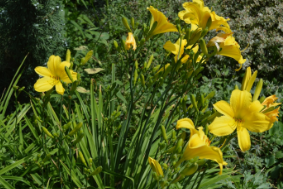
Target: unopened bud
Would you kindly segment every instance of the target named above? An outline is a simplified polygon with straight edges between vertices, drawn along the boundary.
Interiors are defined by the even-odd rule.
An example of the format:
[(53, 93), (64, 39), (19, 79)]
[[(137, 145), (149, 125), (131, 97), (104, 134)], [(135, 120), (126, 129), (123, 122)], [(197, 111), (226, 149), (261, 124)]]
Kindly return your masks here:
[(180, 173), (186, 176), (192, 175), (193, 174), (197, 171), (198, 167), (198, 164), (196, 163), (194, 163), (188, 167), (187, 167)]
[(148, 62), (147, 63), (147, 68), (146, 66), (147, 70), (150, 66), (153, 60), (154, 56), (152, 55), (151, 55)]
[(54, 136), (47, 130), (48, 129), (42, 126), (42, 129), (46, 135), (47, 135), (51, 138), (54, 138)]
[(123, 24), (128, 31), (131, 32), (132, 32), (130, 27), (128, 23), (128, 19), (126, 17), (122, 16), (122, 20)]
[(202, 37), (199, 41), (200, 46), (202, 51), (205, 55), (208, 55), (208, 52), (205, 41)]
[(87, 165), (84, 157), (81, 151), (79, 151), (79, 157), (82, 163), (87, 167)]
[(192, 45), (196, 43), (198, 41), (202, 34), (202, 29), (201, 28), (197, 28), (196, 30), (192, 32), (190, 37), (191, 38), (187, 39), (188, 43), (188, 45)]
[(87, 63), (92, 56), (93, 54), (93, 50), (89, 51), (83, 59), (82, 58), (81, 64), (84, 65)]
[(65, 67), (65, 71), (71, 81), (72, 82), (73, 82), (73, 78), (68, 67), (66, 65)]
[(131, 25), (134, 30), (135, 27), (135, 22), (133, 17), (131, 17)]
[(76, 139), (73, 143), (73, 147), (74, 146), (81, 141), (84, 136), (84, 134), (82, 130), (81, 129)]
[(252, 68), (248, 67), (245, 72), (245, 73), (244, 77), (242, 81), (242, 85), (241, 90), (245, 90), (251, 77), (251, 69)]
[(196, 103), (195, 96), (192, 94), (190, 94), (190, 98), (192, 103), (194, 107), (197, 112), (199, 111), (197, 105), (197, 101)]
[(168, 143), (167, 135), (166, 134), (166, 130), (164, 125), (161, 125), (161, 131), (163, 139), (167, 142), (165, 143)]
[(71, 58), (71, 51), (68, 49), (66, 53), (66, 61), (69, 62), (70, 62)]
[(247, 90), (249, 93), (251, 89), (257, 76), (257, 71), (255, 71), (249, 80), (247, 86), (245, 90)]
[(91, 176), (99, 174), (102, 170), (102, 166), (97, 167), (90, 175), (91, 175)]
[(261, 78), (257, 84), (254, 95), (253, 96), (253, 101), (256, 101), (258, 98), (261, 92), (263, 84), (263, 80)]
[(78, 132), (79, 130), (83, 125), (83, 123), (81, 122), (77, 124), (76, 125), (73, 130), (68, 133), (68, 136), (72, 136)]
[(118, 50), (119, 48), (118, 44), (116, 40), (114, 40), (113, 43), (116, 49)]

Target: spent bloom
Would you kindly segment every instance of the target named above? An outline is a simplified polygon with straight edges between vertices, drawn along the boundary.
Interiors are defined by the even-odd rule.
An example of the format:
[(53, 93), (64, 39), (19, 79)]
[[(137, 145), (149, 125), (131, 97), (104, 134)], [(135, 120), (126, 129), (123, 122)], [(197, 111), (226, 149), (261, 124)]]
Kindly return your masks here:
[(204, 4), (203, 0), (193, 0), (193, 2), (187, 2), (183, 4), (183, 6), (185, 10), (179, 12), (178, 15), (180, 19), (185, 21), (186, 23), (191, 24), (191, 30), (195, 30), (198, 28), (205, 29), (209, 20), (210, 19), (211, 19), (211, 23), (208, 29), (211, 30), (216, 29), (218, 32), (218, 30), (222, 30), (227, 33), (231, 32), (229, 24), (226, 22), (230, 19), (226, 19), (217, 15), (214, 11), (212, 11), (207, 7), (204, 6)]
[(278, 108), (275, 107), (279, 105), (282, 103), (275, 103), (275, 102), (278, 98), (277, 99), (276, 95), (272, 95), (268, 97), (261, 103), (266, 107), (260, 112), (262, 112), (271, 119), (271, 122), (274, 123), (276, 121), (278, 121), (279, 111), (280, 107), (276, 107)]
[(149, 38), (155, 35), (168, 32), (178, 32), (178, 31), (175, 25), (169, 22), (166, 16), (161, 12), (154, 8), (155, 7), (149, 6), (151, 7), (147, 8), (150, 12), (152, 16), (150, 24), (150, 30), (148, 35), (147, 38)]
[(245, 58), (244, 60), (241, 54), (240, 45), (236, 42), (234, 37), (232, 35), (233, 33), (226, 34), (222, 33), (218, 33), (216, 37), (213, 38), (208, 42), (207, 47), (217, 46), (218, 51), (216, 54), (233, 58), (234, 59), (242, 66), (242, 65), (246, 60)]
[(177, 121), (176, 129), (184, 128), (189, 129), (190, 129), (190, 138), (186, 148), (181, 159), (178, 161), (176, 165), (178, 165), (185, 160), (189, 160), (196, 157), (199, 157), (199, 159), (208, 159), (216, 162), (219, 164), (220, 170), (219, 174), (222, 174), (223, 165), (227, 165), (227, 164), (223, 159), (223, 155), (220, 149), (220, 148), (214, 146), (210, 146), (210, 141), (203, 131), (203, 127), (198, 127), (198, 131), (197, 128), (196, 130), (194, 124), (191, 119), (187, 118), (184, 118)]
[(272, 127), (273, 123), (271, 119), (268, 116), (261, 112), (264, 107), (258, 100), (252, 102), (252, 97), (251, 93), (245, 90), (243, 91), (237, 89), (232, 92), (230, 100), (230, 104), (225, 101), (220, 101), (213, 105), (216, 110), (224, 116), (215, 118), (215, 119), (208, 127), (210, 132), (217, 136), (223, 136), (230, 135), (236, 128), (237, 130), (238, 142), (240, 149), (244, 152), (250, 149), (251, 145), (250, 136), (248, 130), (254, 132), (263, 132), (268, 130)]
[(132, 32), (128, 32), (128, 35), (126, 40), (125, 45), (126, 50), (129, 50), (131, 47), (132, 46), (134, 51), (135, 50), (136, 50), (137, 47), (136, 42), (134, 36)]
[[(39, 66), (35, 68), (35, 72), (41, 76), (43, 76), (43, 78), (38, 79), (36, 83), (34, 85), (34, 89), (38, 92), (43, 92), (47, 91), (51, 89), (55, 86), (56, 90), (57, 93), (63, 95), (65, 90), (63, 87), (61, 80), (62, 81), (66, 83), (72, 83), (72, 82), (65, 71), (65, 67), (70, 67), (70, 62), (65, 61), (61, 63), (61, 58), (58, 56), (51, 55), (47, 63), (47, 68), (45, 67)], [(73, 81), (77, 80), (77, 73), (71, 70), (70, 69), (70, 73), (73, 79)]]

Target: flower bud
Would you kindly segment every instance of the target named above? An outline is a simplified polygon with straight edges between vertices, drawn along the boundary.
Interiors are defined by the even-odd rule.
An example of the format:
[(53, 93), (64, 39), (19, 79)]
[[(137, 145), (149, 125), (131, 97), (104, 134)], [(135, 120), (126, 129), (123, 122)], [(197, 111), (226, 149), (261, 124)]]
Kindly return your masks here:
[(198, 167), (198, 164), (197, 163), (193, 163), (193, 164), (188, 167), (187, 167), (184, 169), (183, 170), (181, 173), (182, 174), (186, 176), (188, 176), (193, 174), (197, 171)]
[(23, 91), (25, 88), (26, 87), (21, 87), (19, 90), (19, 92)]
[(206, 163), (206, 159), (203, 159), (199, 160), (196, 162), (198, 165), (199, 166), (204, 165)]
[(66, 61), (69, 62), (70, 62), (71, 58), (71, 51), (68, 49), (66, 53)]
[(77, 124), (76, 125), (73, 130), (68, 133), (68, 136), (72, 136), (78, 132), (79, 130), (83, 125), (83, 124), (84, 123), (80, 122)]
[(168, 165), (165, 163), (163, 163), (162, 166), (164, 170), (167, 170), (168, 169)]
[(84, 65), (87, 63), (92, 56), (93, 54), (93, 50), (92, 50), (88, 52), (85, 57), (81, 60), (81, 64)]
[(116, 49), (118, 50), (119, 48), (118, 44), (116, 40), (114, 40), (113, 43)]
[(196, 43), (198, 41), (202, 34), (202, 30), (203, 29), (199, 28), (197, 29), (191, 33), (191, 35), (189, 39), (187, 39), (188, 43), (188, 45), (192, 45)]
[(180, 153), (182, 152), (182, 147), (184, 143), (184, 141), (182, 138), (178, 140), (176, 147), (174, 151), (174, 152), (179, 154)]
[(71, 126), (72, 122), (71, 121), (69, 122), (63, 126), (63, 130), (66, 131), (67, 131), (70, 126)]
[(139, 44), (139, 46), (140, 46), (144, 45), (145, 41), (145, 38), (142, 38)]
[(161, 125), (161, 131), (163, 139), (167, 142), (165, 143), (168, 143), (167, 135), (166, 134), (166, 130), (164, 125)]
[(205, 55), (208, 55), (208, 52), (205, 41), (202, 37), (199, 41), (200, 47), (202, 51)]
[(43, 125), (42, 128), (42, 129), (46, 135), (47, 135), (51, 138), (55, 138), (54, 137), (47, 129), (47, 127), (46, 129)]
[(146, 87), (145, 84), (145, 79), (143, 74), (141, 72), (141, 82), (143, 87), (145, 88)]
[(148, 62), (147, 63), (147, 68), (146, 66), (147, 70), (150, 66), (153, 60), (154, 56), (152, 55), (151, 55)]
[(195, 99), (195, 96), (192, 94), (190, 94), (190, 98), (193, 105), (196, 111), (199, 112), (197, 105), (197, 103)]
[(91, 175), (91, 176), (99, 174), (102, 170), (102, 166), (97, 167), (90, 175)]
[(84, 134), (82, 130), (81, 129), (76, 139), (73, 143), (73, 147), (74, 146), (81, 141), (84, 136)]
[(128, 31), (131, 32), (131, 29), (128, 23), (128, 21), (126, 17), (122, 16), (122, 20), (123, 24)]
[(138, 76), (138, 72), (136, 68), (134, 74), (134, 86), (135, 86)]
[(79, 157), (82, 163), (87, 167), (87, 165), (84, 157), (81, 151), (79, 151), (78, 155), (79, 153)]
[(249, 93), (251, 89), (257, 76), (257, 71), (255, 71), (249, 80), (247, 86), (245, 90), (247, 90)]
[(176, 140), (176, 131), (174, 130), (172, 130), (172, 138), (171, 138), (173, 142)]
[(65, 71), (71, 81), (72, 83), (73, 81), (73, 79), (69, 69), (66, 65), (65, 67)]
[(257, 84), (253, 97), (253, 101), (256, 101), (258, 98), (261, 92), (263, 84), (263, 80), (261, 78)]
[(134, 19), (135, 18), (131, 17), (131, 25), (133, 29), (135, 28), (135, 24)]
[(209, 93), (205, 98), (205, 100), (208, 100), (214, 97), (215, 95), (215, 91), (213, 91)]
[(241, 90), (245, 90), (247, 86), (249, 79), (250, 81), (251, 75), (251, 69), (252, 68), (248, 67), (245, 72), (245, 73), (244, 77), (242, 81), (242, 85)]

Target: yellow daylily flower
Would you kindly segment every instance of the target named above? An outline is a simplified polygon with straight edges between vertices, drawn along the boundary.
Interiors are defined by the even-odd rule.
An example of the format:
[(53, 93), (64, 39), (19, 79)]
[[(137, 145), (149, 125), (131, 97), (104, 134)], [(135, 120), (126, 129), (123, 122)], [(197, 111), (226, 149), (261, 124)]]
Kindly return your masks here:
[[(189, 55), (185, 55), (182, 58), (183, 53), (184, 55), (184, 50), (186, 45), (187, 45), (187, 40), (185, 39), (182, 40), (181, 45), (181, 49), (180, 46), (180, 37), (174, 44), (170, 41), (168, 41), (163, 45), (164, 49), (170, 52), (175, 55), (175, 62), (177, 62), (178, 58), (178, 54), (179, 56), (179, 60), (182, 56), (181, 63), (186, 63), (189, 57)], [(196, 53), (198, 52), (199, 46), (197, 45), (192, 49), (194, 53)], [(185, 48), (188, 49), (189, 49), (193, 46), (191, 45), (187, 47)], [(198, 58), (198, 63), (201, 59)], [(179, 52), (180, 50), (180, 54)]]
[(126, 50), (129, 50), (131, 47), (132, 46), (134, 51), (135, 50), (136, 50), (137, 47), (136, 42), (134, 36), (132, 32), (128, 32), (128, 35), (126, 40), (125, 45)]
[(222, 30), (227, 33), (227, 32), (230, 33), (231, 32), (229, 24), (226, 22), (230, 19), (226, 19), (217, 15), (214, 11), (212, 13), (209, 8), (204, 6), (204, 4), (203, 0), (193, 0), (193, 2), (187, 2), (183, 4), (183, 6), (185, 10), (179, 12), (178, 15), (180, 19), (185, 21), (186, 23), (191, 24), (191, 30), (193, 31), (199, 28), (205, 29), (209, 18), (211, 18), (211, 24), (209, 28), (209, 30), (213, 30), (214, 29), (218, 30)]
[[(43, 78), (38, 79), (36, 83), (34, 85), (35, 90), (38, 92), (43, 92), (47, 91), (51, 89), (55, 86), (56, 88), (56, 92), (59, 94), (63, 95), (65, 90), (62, 85), (61, 80), (66, 83), (72, 83), (67, 74), (65, 71), (65, 66), (70, 67), (70, 62), (65, 61), (61, 63), (61, 58), (58, 56), (51, 55), (53, 56), (50, 56), (48, 61), (47, 64), (47, 68), (45, 67), (39, 66), (35, 68), (35, 72), (40, 75), (44, 77)], [(70, 71), (71, 75), (73, 79), (73, 81), (77, 80), (77, 73), (71, 70)]]
[(220, 170), (219, 174), (222, 175), (223, 165), (227, 165), (227, 164), (223, 159), (223, 155), (219, 147), (210, 146), (210, 141), (203, 131), (203, 127), (198, 127), (198, 131), (197, 128), (196, 130), (194, 124), (191, 119), (187, 118), (185, 118), (183, 119), (178, 120), (176, 128), (177, 129), (183, 128), (190, 129), (190, 133), (191, 132), (189, 141), (182, 157), (176, 164), (177, 165), (178, 165), (185, 160), (189, 160), (195, 157), (199, 157), (199, 159), (208, 159), (216, 162), (219, 164)]
[[(152, 16), (150, 26), (150, 32), (149, 36), (146, 37), (149, 38), (155, 35), (168, 32), (178, 32), (178, 31), (175, 25), (169, 22), (166, 16), (161, 12), (154, 8), (155, 7), (149, 6), (151, 7), (147, 8), (151, 13)], [(157, 22), (157, 25), (153, 28), (154, 22)], [(152, 28), (153, 30), (152, 32)]]
[(164, 177), (163, 171), (161, 167), (161, 166), (158, 161), (150, 157), (148, 157), (149, 164), (154, 172), (158, 175), (156, 176), (160, 176)]
[[(242, 64), (247, 60), (242, 57), (239, 44), (235, 41), (235, 39), (232, 35), (233, 33), (226, 34), (222, 33), (218, 33), (216, 37), (213, 38), (208, 42), (207, 47), (216, 46), (218, 50), (218, 51), (216, 54), (233, 58), (234, 59), (242, 66)], [(220, 49), (221, 47), (221, 51)]]
[(243, 91), (237, 89), (232, 92), (230, 100), (230, 104), (225, 101), (220, 101), (213, 105), (216, 110), (224, 116), (215, 118), (215, 119), (208, 127), (210, 132), (217, 136), (223, 136), (230, 135), (237, 128), (238, 142), (241, 150), (244, 152), (250, 149), (251, 145), (250, 136), (248, 130), (254, 132), (263, 132), (270, 129), (272, 125), (271, 119), (260, 111), (265, 107), (257, 100), (252, 102), (252, 94), (245, 90)]

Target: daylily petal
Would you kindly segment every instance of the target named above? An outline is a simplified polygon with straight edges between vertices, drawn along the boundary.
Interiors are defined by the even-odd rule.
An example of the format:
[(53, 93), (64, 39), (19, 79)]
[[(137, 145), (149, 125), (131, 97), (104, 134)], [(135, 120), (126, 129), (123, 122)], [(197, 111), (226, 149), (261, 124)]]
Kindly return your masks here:
[(239, 144), (241, 150), (244, 152), (250, 149), (251, 145), (250, 136), (248, 130), (246, 128), (239, 126), (237, 129), (238, 140), (238, 144)]
[(244, 57), (242, 57), (240, 49), (236, 46), (221, 46), (222, 50), (218, 53), (217, 54), (224, 56), (230, 57), (236, 60), (236, 62), (237, 60), (239, 64), (242, 64), (247, 60), (242, 58)]
[(63, 87), (62, 83), (60, 82), (59, 82), (55, 85), (56, 89), (56, 92), (59, 94), (63, 95), (65, 90)]
[(176, 55), (178, 53), (179, 49), (179, 46), (175, 43), (174, 45), (171, 41), (167, 41), (164, 45), (163, 48), (168, 51)]
[[(220, 170), (219, 174), (223, 173), (222, 172), (222, 167), (227, 164), (224, 160), (223, 162), (223, 157), (222, 153), (220, 149), (216, 147), (204, 145), (199, 145), (199, 147), (195, 148), (191, 148), (189, 144), (185, 150), (182, 159), (188, 160), (193, 158), (195, 157), (199, 157), (199, 159), (207, 159), (215, 161), (219, 164), (220, 168)], [(193, 135), (189, 142), (190, 143), (192, 139), (193, 141), (192, 143), (196, 141), (197, 139), (197, 134), (196, 134), (194, 135)]]
[(39, 79), (38, 79), (36, 83), (34, 85), (34, 89), (38, 92), (43, 92), (48, 91), (53, 88), (53, 86), (57, 83), (55, 82), (59, 82), (56, 80), (48, 77), (44, 77)]
[(65, 61), (61, 63), (60, 63), (57, 68), (56, 71), (56, 75), (61, 78), (65, 76), (66, 74), (65, 67), (69, 67), (68, 68), (70, 67), (70, 62)]
[(255, 132), (263, 132), (269, 130), (269, 129), (271, 122), (270, 118), (265, 115), (265, 114), (258, 112), (253, 112), (255, 113), (250, 113), (250, 115), (246, 117), (243, 123), (243, 127), (244, 127), (250, 131)]
[(149, 8), (146, 8), (151, 12), (152, 16), (150, 27), (151, 29), (155, 21), (157, 24), (155, 28), (151, 33), (151, 36), (162, 33), (171, 32), (178, 32), (178, 31), (175, 25), (169, 22), (168, 21), (165, 15), (161, 12), (154, 8), (155, 7), (150, 6)]
[(231, 19), (226, 19), (220, 16), (218, 16), (214, 11), (209, 15), (211, 15), (212, 23), (209, 29), (210, 30), (216, 29), (221, 30), (226, 30), (223, 32), (227, 33), (231, 33), (231, 30), (229, 24), (226, 22), (230, 20)]
[(192, 120), (188, 118), (184, 118), (177, 121), (176, 130), (177, 128), (177, 130), (181, 128), (191, 129), (190, 130), (190, 134), (191, 132), (190, 136), (194, 135), (195, 133), (199, 133), (198, 132), (195, 128), (194, 124)]
[(249, 109), (250, 112), (259, 112), (265, 107), (257, 100), (253, 102), (252, 102), (248, 109)]
[(214, 108), (220, 113), (231, 118), (234, 118), (235, 114), (234, 116), (234, 112), (230, 105), (230, 104), (225, 101), (221, 100), (223, 101), (218, 101), (217, 103), (213, 104)]
[(56, 71), (58, 67), (61, 62), (61, 58), (59, 56), (55, 56), (54, 55), (50, 56), (48, 61), (47, 64), (48, 69), (51, 71), (52, 75), (56, 76)]
[(221, 117), (216, 117), (212, 123), (208, 126), (209, 132), (210, 132), (217, 136), (223, 136), (230, 135), (235, 130), (237, 125), (234, 119), (227, 116), (223, 116)]
[(40, 75), (43, 76), (48, 77), (52, 77), (53, 76), (50, 70), (45, 67), (39, 66), (35, 68), (35, 72)]
[(230, 106), (232, 107), (235, 117), (239, 117), (242, 110), (248, 108), (250, 105), (252, 100), (252, 96), (251, 95), (248, 91), (234, 90), (231, 95), (230, 102)]

